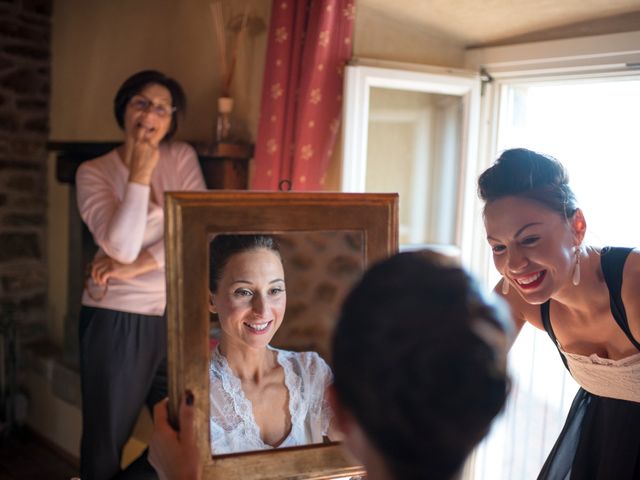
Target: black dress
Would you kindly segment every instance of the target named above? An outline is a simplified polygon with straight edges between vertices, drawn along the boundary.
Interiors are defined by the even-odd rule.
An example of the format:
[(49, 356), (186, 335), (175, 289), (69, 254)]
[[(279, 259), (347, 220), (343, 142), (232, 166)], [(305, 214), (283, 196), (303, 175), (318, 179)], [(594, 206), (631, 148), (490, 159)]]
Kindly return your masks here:
[[(580, 388), (576, 394), (563, 429), (541, 471), (537, 480), (615, 480), (640, 479), (640, 403), (598, 396), (590, 393)], [(640, 351), (640, 344), (631, 334), (621, 296), (622, 275), (624, 264), (628, 255), (632, 249), (605, 247), (601, 253), (601, 263), (604, 276), (610, 294), (611, 310), (614, 318), (634, 346)], [(556, 345), (558, 345), (550, 320), (549, 311), (549, 300), (541, 308), (542, 319), (545, 329)], [(561, 352), (562, 359), (567, 367), (566, 360)]]

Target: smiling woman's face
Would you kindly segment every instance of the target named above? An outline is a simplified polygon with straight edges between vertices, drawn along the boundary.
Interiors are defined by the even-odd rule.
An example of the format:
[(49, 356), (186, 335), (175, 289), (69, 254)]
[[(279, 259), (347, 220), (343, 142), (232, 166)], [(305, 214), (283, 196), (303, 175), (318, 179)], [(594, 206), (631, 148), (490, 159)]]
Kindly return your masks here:
[(571, 223), (557, 213), (532, 200), (510, 196), (488, 203), (485, 209), (485, 225), (488, 241), (492, 249), (494, 262), (497, 269), (529, 304), (543, 304), (556, 293), (566, 287), (571, 286), (571, 279), (575, 263), (575, 246), (580, 244)]
[[(124, 129), (126, 135), (137, 139), (139, 134), (145, 139), (152, 140), (158, 143), (164, 138), (170, 127), (172, 119), (172, 97), (170, 91), (165, 87), (161, 85), (152, 83), (147, 85), (135, 95), (130, 100), (127, 105), (124, 120)], [(146, 102), (150, 105), (144, 109), (136, 107)], [(158, 111), (165, 111), (165, 114), (159, 116)]]
[(280, 258), (274, 251), (264, 248), (260, 248), (233, 255), (226, 264), (216, 292), (212, 292), (212, 312), (218, 314), (222, 331), (221, 342), (224, 346), (228, 344), (241, 344), (246, 347), (263, 348), (270, 342), (282, 322), (286, 306), (286, 295), (283, 266)]

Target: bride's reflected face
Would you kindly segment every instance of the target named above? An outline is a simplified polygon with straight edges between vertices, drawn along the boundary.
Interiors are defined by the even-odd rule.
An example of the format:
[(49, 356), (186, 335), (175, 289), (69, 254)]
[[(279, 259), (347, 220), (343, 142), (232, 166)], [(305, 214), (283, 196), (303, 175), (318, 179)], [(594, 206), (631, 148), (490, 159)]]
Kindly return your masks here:
[(274, 251), (264, 248), (237, 253), (231, 257), (225, 267), (217, 287), (216, 292), (212, 292), (212, 300), (211, 311), (218, 314), (222, 333), (221, 340), (223, 344), (228, 343), (241, 344), (254, 348), (265, 347), (271, 340), (282, 323), (286, 306), (286, 293), (283, 266), (280, 257)]

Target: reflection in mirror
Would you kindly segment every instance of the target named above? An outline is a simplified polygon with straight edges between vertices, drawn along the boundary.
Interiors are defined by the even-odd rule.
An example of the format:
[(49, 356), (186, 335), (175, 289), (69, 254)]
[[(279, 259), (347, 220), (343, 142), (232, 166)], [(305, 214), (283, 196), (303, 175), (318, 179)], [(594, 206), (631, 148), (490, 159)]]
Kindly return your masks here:
[(282, 254), (287, 283), (288, 298), (286, 320), (274, 338), (273, 345), (279, 348), (300, 351), (311, 350), (317, 352), (330, 364), (330, 342), (334, 324), (344, 297), (362, 273), (364, 269), (364, 240), (362, 232), (341, 230), (314, 232), (294, 233), (277, 236)]
[(259, 234), (218, 234), (210, 242), (210, 309), (212, 313), (210, 375), (210, 429), (212, 454), (222, 454), (306, 445), (336, 439), (331, 427), (331, 415), (325, 396), (325, 388), (331, 380), (331, 372), (327, 364), (331, 332), (343, 297), (364, 269), (363, 233), (350, 231), (319, 231), (275, 235)]
[[(372, 87), (370, 91), (366, 179), (365, 191), (392, 191), (400, 193), (400, 244), (426, 244), (451, 245), (456, 243), (456, 215), (441, 215), (441, 212), (458, 212), (461, 147), (463, 101), (461, 96), (395, 89)], [(389, 168), (391, 161), (394, 168)]]

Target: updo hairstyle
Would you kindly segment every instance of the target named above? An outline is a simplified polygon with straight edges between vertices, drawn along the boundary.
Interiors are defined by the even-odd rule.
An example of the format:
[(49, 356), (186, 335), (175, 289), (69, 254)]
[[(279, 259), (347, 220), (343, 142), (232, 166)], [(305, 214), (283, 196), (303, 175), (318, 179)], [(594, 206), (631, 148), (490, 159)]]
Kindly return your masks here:
[(502, 341), (510, 323), (505, 310), (497, 307), (481, 294), (475, 281), (461, 268), (442, 255), (431, 252), (406, 252), (394, 256), (372, 267), (346, 298), (334, 335), (333, 344), (334, 385), (339, 402), (354, 416), (372, 443), (381, 453), (394, 476), (399, 479), (451, 479), (461, 468), (468, 455), (488, 431), (492, 420), (504, 405), (508, 389), (506, 369), (506, 341), (497, 343), (487, 339), (488, 330)]
[(514, 196), (533, 200), (568, 219), (572, 218), (578, 207), (575, 195), (568, 184), (569, 180), (567, 172), (563, 165), (553, 157), (522, 148), (515, 148), (503, 152), (493, 165), (481, 174), (478, 181), (478, 190), (480, 198), (487, 204), (507, 196)]
[(276, 240), (272, 236), (259, 234), (222, 234), (217, 236), (210, 242), (209, 255), (209, 284), (211, 292), (217, 292), (218, 284), (224, 273), (224, 269), (232, 256), (241, 253), (261, 249), (266, 249), (274, 252), (281, 259), (279, 247)]

